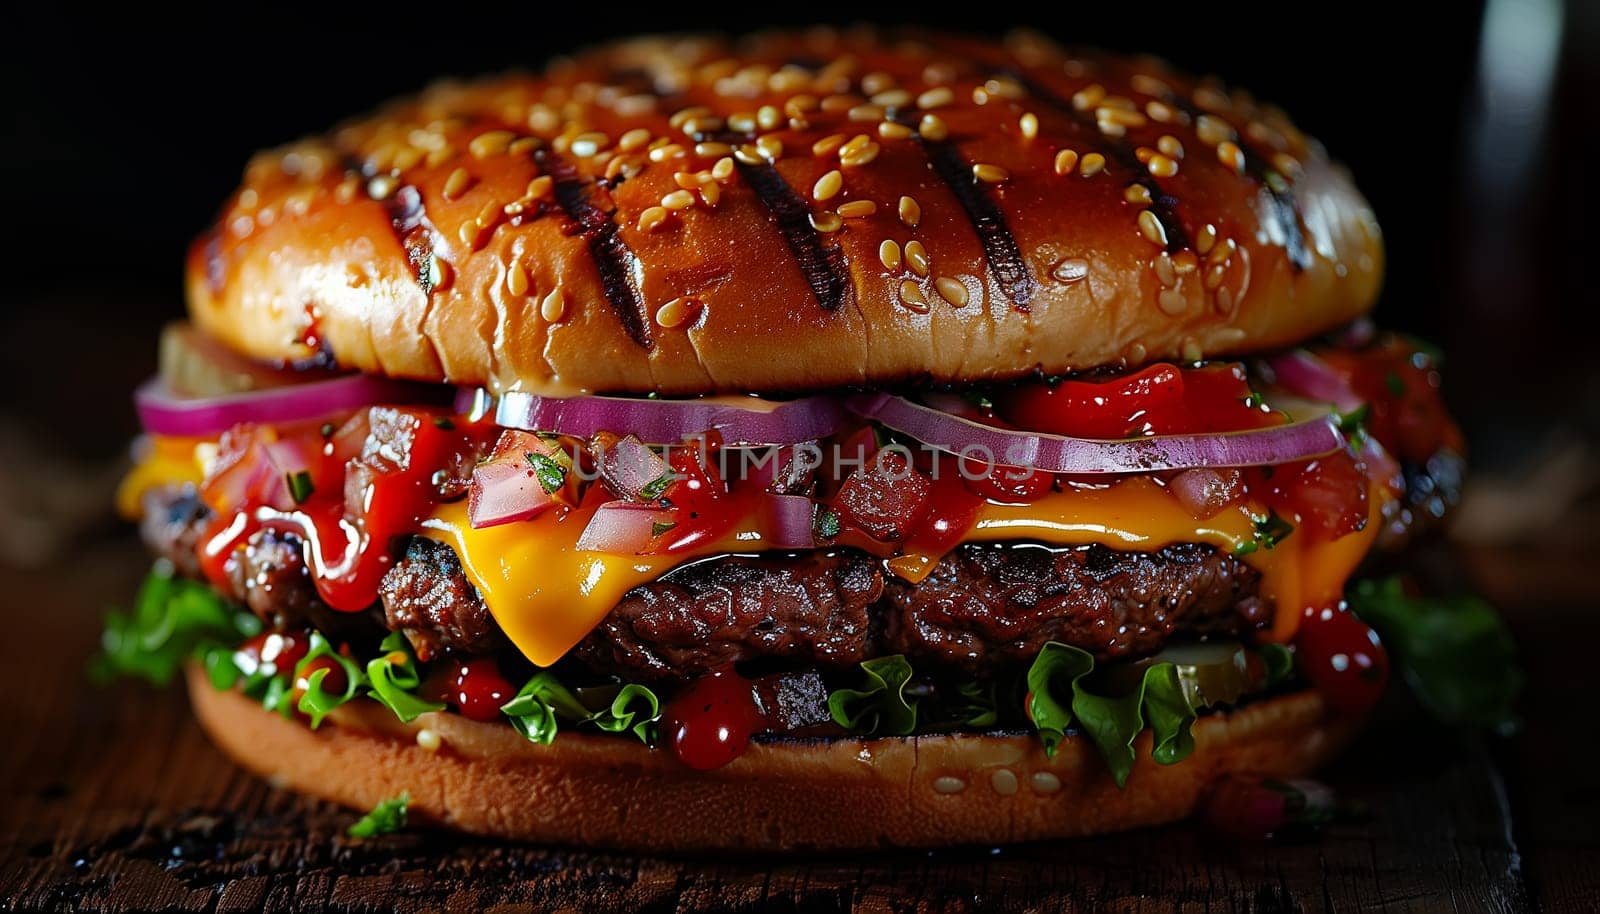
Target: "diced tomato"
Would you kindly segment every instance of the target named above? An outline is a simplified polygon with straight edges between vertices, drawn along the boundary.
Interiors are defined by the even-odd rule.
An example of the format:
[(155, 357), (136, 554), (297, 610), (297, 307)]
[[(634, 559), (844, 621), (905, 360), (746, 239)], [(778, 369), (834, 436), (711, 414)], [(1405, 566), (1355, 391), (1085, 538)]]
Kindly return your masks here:
[(1265, 427), (1283, 422), (1281, 415), (1269, 411), (1253, 398), (1242, 367), (1237, 364), (1186, 369), (1162, 362), (1131, 374), (1106, 380), (1069, 380), (1051, 384), (1025, 384), (997, 396), (996, 415), (1017, 427), (1033, 431), (1093, 439), (1117, 439), (1155, 435), (1232, 431)]
[(1432, 356), (1401, 336), (1390, 336), (1363, 350), (1329, 349), (1316, 352), (1369, 405), (1365, 428), (1394, 454), (1411, 463), (1423, 463), (1441, 449), (1463, 450), (1464, 442), (1460, 429), (1447, 411), (1440, 390), (1441, 376)]
[(938, 556), (950, 551), (963, 540), (975, 521), (984, 503), (984, 496), (972, 491), (970, 482), (958, 472), (955, 457), (941, 460), (931, 479), (926, 511), (920, 524), (911, 533), (906, 542), (906, 551)]
[(484, 657), (461, 662), (456, 665), (453, 688), (449, 694), (449, 702), (464, 716), (474, 721), (487, 722), (499, 719), (501, 707), (513, 698), (517, 689), (503, 676), (494, 658)]
[(867, 460), (866, 464), (847, 478), (834, 498), (833, 505), (843, 525), (857, 528), (874, 539), (885, 542), (904, 540), (919, 525), (927, 511), (932, 485), (930, 479), (912, 466), (903, 448), (889, 447), (878, 451)]
[(967, 457), (960, 460), (960, 475), (967, 489), (980, 497), (1004, 503), (1026, 503), (1034, 501), (1052, 490), (1055, 482), (1054, 474), (1044, 470), (1019, 468), (989, 463), (973, 457)]
[(1250, 490), (1267, 505), (1286, 517), (1307, 536), (1329, 541), (1364, 528), (1369, 515), (1368, 495), (1369, 482), (1365, 466), (1346, 450), (1313, 460), (1271, 467), (1252, 468), (1246, 472)]
[(1328, 704), (1337, 710), (1352, 713), (1363, 713), (1376, 704), (1388, 681), (1389, 663), (1386, 652), (1375, 632), (1342, 606), (1335, 608), (1307, 608), (1296, 632), (1294, 643), (1296, 665), (1312, 682)]
[[(674, 552), (715, 540), (743, 515), (747, 507), (743, 499), (736, 498), (722, 478), (716, 464), (717, 451), (720, 447), (720, 436), (712, 435), (703, 440), (692, 440), (668, 449), (667, 460), (673, 479), (661, 494), (661, 499), (674, 509), (674, 526), (661, 534), (656, 547), (659, 551)], [(760, 487), (752, 485), (749, 489), (754, 493)]]

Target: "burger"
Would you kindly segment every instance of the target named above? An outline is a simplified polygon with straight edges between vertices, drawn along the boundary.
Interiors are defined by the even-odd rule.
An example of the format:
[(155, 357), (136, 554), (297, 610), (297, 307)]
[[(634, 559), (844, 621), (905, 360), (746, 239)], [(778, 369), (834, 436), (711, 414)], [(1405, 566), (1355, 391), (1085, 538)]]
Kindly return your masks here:
[(575, 845), (672, 851), (996, 844), (1123, 830), (1183, 818), (1230, 776), (1297, 778), (1341, 749), (1385, 686), (1390, 659), (1345, 600), (1351, 575), (1435, 526), (1453, 502), (1462, 451), (1430, 351), (1367, 322), (1383, 273), (1379, 227), (1350, 177), (1276, 108), (1150, 59), (1064, 49), (1028, 33), (999, 41), (942, 34), (809, 30), (737, 38), (663, 37), (616, 43), (553, 62), (542, 72), (444, 84), (258, 158), (187, 259), (187, 320), (164, 331), (159, 375), (135, 394), (144, 432), (119, 499), (158, 561), (133, 607), (109, 618), (105, 657), (117, 671), (186, 680), (197, 717), (219, 748), (249, 770), (306, 794), (487, 835)]

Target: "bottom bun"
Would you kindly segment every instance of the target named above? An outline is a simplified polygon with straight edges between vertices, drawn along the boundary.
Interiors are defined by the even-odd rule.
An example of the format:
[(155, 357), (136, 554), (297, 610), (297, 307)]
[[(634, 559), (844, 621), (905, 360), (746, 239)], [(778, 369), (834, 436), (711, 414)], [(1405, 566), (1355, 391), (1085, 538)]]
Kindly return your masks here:
[[(739, 760), (712, 772), (695, 771), (628, 738), (563, 732), (552, 745), (531, 744), (503, 723), (479, 723), (448, 713), (428, 713), (405, 725), (380, 706), (366, 701), (340, 708), (318, 731), (273, 714), (238, 692), (214, 690), (198, 667), (189, 668), (189, 689), (197, 716), (216, 744), (240, 764), (275, 784), (362, 810), (406, 791), (413, 820), (498, 837), (548, 843), (648, 851), (838, 849), (1002, 844), (1096, 834), (1175, 821), (1190, 815), (1213, 779), (1236, 772), (1286, 778), (1306, 773), (1341, 749), (1360, 720), (1330, 715), (1315, 692), (1297, 692), (1200, 718), (1193, 726), (1195, 752), (1178, 765), (1160, 766), (1149, 760), (1149, 732), (1137, 740), (1138, 760), (1124, 789), (1118, 789), (1094, 747), (1082, 736), (1064, 740), (1052, 759), (1033, 736), (939, 735), (867, 739), (795, 740), (753, 744)], [(422, 748), (416, 735), (425, 729), (440, 737), (437, 749)]]

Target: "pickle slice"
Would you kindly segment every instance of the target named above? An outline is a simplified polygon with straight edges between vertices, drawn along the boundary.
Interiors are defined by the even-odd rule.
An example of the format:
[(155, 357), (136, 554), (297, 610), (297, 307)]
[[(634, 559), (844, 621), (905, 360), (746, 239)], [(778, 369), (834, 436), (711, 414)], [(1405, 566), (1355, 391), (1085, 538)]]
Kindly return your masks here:
[(1172, 663), (1185, 696), (1195, 709), (1221, 704), (1235, 704), (1243, 696), (1259, 690), (1265, 685), (1265, 669), (1258, 657), (1236, 641), (1213, 641), (1170, 645), (1155, 655), (1132, 662), (1115, 664), (1102, 668), (1101, 682), (1115, 693), (1130, 692), (1137, 688), (1147, 669), (1161, 663)]

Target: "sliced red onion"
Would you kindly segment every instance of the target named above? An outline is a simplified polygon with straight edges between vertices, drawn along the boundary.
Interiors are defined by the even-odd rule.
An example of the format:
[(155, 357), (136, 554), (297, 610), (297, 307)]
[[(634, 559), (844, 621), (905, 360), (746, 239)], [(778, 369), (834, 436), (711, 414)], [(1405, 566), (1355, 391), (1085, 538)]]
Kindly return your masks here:
[(645, 504), (620, 500), (604, 503), (598, 507), (579, 538), (575, 548), (581, 551), (596, 551), (614, 554), (635, 555), (644, 551), (655, 537), (660, 525), (672, 524), (674, 516), (672, 511)]
[(380, 403), (432, 402), (438, 399), (441, 388), (368, 375), (350, 375), (328, 380), (215, 397), (187, 398), (176, 397), (158, 376), (137, 388), (134, 401), (144, 430), (157, 435), (209, 437), (242, 422), (270, 424), (317, 419), (339, 412)]
[(1358, 409), (1365, 401), (1350, 388), (1349, 384), (1321, 359), (1306, 350), (1296, 349), (1269, 358), (1267, 362), (1281, 387), (1288, 392), (1311, 401), (1330, 404), (1345, 414)]
[(1346, 445), (1333, 416), (1326, 414), (1291, 424), (1250, 431), (1203, 435), (1178, 435), (1122, 440), (1094, 440), (996, 428), (944, 413), (900, 397), (879, 393), (848, 398), (847, 408), (941, 450), (1008, 466), (1072, 474), (1132, 473), (1199, 467), (1236, 467), (1278, 464), (1331, 453)]
[(640, 491), (651, 483), (659, 479), (666, 471), (666, 461), (633, 435), (628, 435), (615, 443), (600, 456), (598, 466), (599, 474), (616, 493), (630, 500), (638, 500)]
[(471, 527), (478, 529), (530, 519), (548, 509), (554, 502), (554, 498), (541, 484), (533, 467), (525, 459), (509, 456), (482, 464), (475, 468), (469, 493), (468, 512)]
[(649, 444), (671, 444), (711, 431), (720, 432), (725, 447), (747, 447), (791, 444), (826, 437), (838, 429), (844, 414), (835, 400), (821, 396), (776, 403), (749, 398), (655, 399), (608, 397), (549, 398), (523, 392), (510, 392), (500, 396), (495, 415), (496, 423), (505, 427), (563, 434), (585, 439), (599, 432), (633, 435)]
[(813, 530), (815, 503), (809, 497), (794, 495), (769, 495), (767, 501), (769, 527), (766, 539), (773, 547), (787, 549), (809, 549), (815, 546)]

